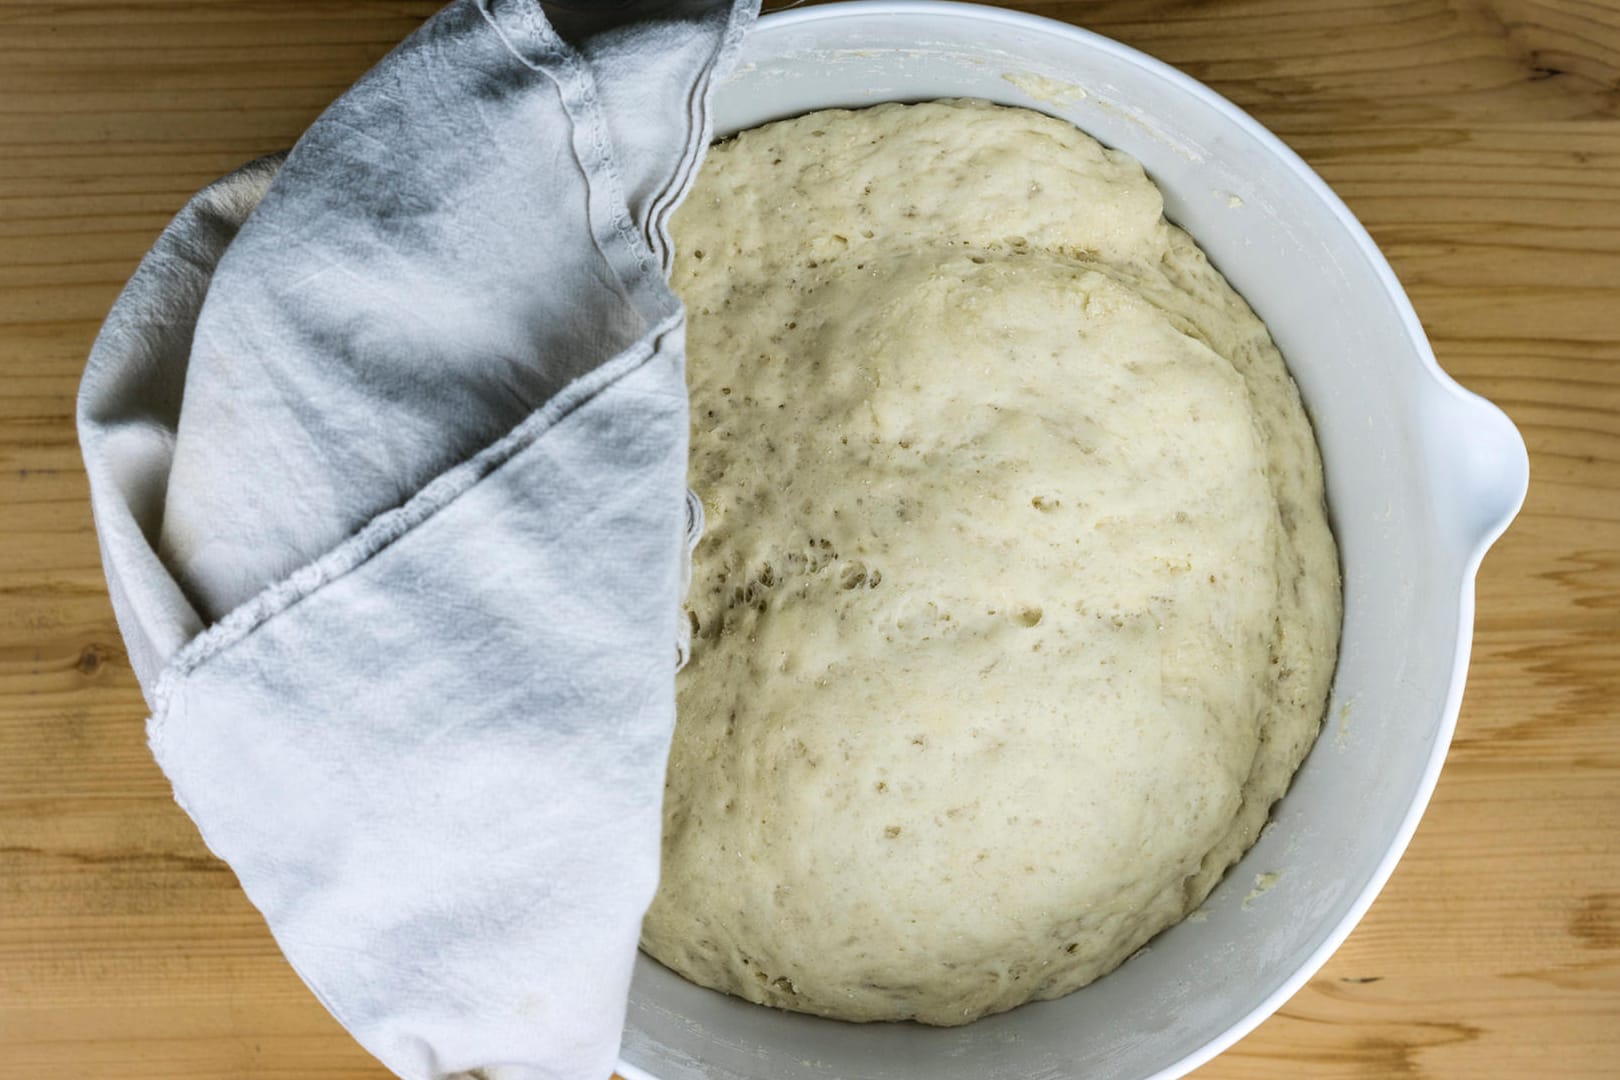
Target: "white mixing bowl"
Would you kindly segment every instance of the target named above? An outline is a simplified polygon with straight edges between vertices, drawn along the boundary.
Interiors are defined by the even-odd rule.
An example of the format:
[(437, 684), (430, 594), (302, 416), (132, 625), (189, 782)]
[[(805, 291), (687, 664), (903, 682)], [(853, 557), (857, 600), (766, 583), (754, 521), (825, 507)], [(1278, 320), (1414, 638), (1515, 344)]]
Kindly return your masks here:
[[(1281, 1005), (1318, 969), (1366, 911), (1406, 847), (1433, 789), (1456, 722), (1470, 648), (1474, 575), (1484, 552), (1514, 517), (1527, 490), (1528, 461), (1521, 437), (1503, 413), (1441, 372), (1403, 290), (1366, 232), (1327, 186), (1286, 146), (1234, 106), (1191, 78), (1115, 42), (1053, 21), (966, 4), (869, 2), (802, 9), (764, 18), (745, 43), (739, 69), (716, 90), (717, 132), (723, 134), (820, 108), (946, 97), (980, 97), (1058, 116), (1139, 159), (1164, 192), (1167, 216), (1187, 229), (1267, 323), (1299, 385), (1319, 437), (1345, 580), (1343, 647), (1323, 734), (1260, 841), (1209, 898), (1206, 919), (1174, 926), (1114, 973), (1076, 994), (947, 1030), (904, 1024), (855, 1025), (769, 1010), (693, 986), (643, 956), (638, 960), (620, 1068), (629, 1080), (1129, 1080), (1180, 1076), (1228, 1047)], [(1270, 891), (1255, 890), (1257, 875), (1278, 875)]]

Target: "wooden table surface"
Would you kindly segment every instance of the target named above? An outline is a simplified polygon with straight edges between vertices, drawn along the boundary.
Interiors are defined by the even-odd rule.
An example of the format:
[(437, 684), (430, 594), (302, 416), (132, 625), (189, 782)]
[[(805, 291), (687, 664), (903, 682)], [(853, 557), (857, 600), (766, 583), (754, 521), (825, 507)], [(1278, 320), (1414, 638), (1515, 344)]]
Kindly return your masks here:
[[(1114, 0), (1012, 5), (1089, 26), (1179, 66), (1251, 111), (1318, 168), (1373, 232), (1405, 284), (1447, 370), (1509, 411), (1531, 446), (1533, 486), (1523, 515), (1486, 561), (1479, 582), (1474, 662), (1457, 738), (1430, 811), (1389, 886), (1342, 950), (1279, 1014), (1197, 1076), (1216, 1078), (1620, 1077), (1620, 131), (1620, 6), (1577, 0), (1386, 0), (1374, 2)], [(0, 0), (0, 660), (0, 1078), (379, 1078), (387, 1075), (346, 1037), (288, 968), (226, 867), (210, 857), (145, 749), (143, 706), (105, 595), (72, 418), (76, 383), (98, 323), (156, 233), (193, 190), (248, 158), (288, 145), (319, 110), (437, 6), (434, 2), (194, 2), (190, 0)]]

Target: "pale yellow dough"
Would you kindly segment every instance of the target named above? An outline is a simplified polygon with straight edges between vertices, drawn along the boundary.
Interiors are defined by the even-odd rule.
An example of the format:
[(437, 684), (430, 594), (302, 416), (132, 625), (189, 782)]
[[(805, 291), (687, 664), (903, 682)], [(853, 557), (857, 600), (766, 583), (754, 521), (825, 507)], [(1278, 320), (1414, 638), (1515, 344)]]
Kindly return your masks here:
[(688, 604), (695, 628), (692, 662), (679, 677), (678, 722), (669, 766), (661, 886), (643, 929), (646, 951), (693, 981), (766, 1004), (854, 1020), (913, 1018), (945, 1026), (1073, 990), (1099, 977), (1196, 906), (1253, 840), (1317, 734), (1335, 658), (1339, 619), (1338, 560), (1324, 514), (1320, 460), (1295, 388), (1265, 328), (1184, 233), (1163, 220), (1161, 195), (1135, 162), (1051, 117), (976, 103), (947, 102), (820, 113), (747, 132), (713, 150), (673, 226), (679, 252), (672, 281), (690, 308), (691, 482), (708, 509)]

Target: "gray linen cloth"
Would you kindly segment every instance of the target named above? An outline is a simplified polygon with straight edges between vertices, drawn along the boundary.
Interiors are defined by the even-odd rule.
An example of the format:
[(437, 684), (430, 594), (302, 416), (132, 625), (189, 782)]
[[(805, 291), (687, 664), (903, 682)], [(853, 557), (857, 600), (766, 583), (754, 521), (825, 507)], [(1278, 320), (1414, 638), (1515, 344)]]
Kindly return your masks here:
[(254, 163), (199, 193), (162, 235), (112, 309), (83, 377), (77, 417), (109, 588), (133, 667), (149, 699), (151, 748), (211, 849), (230, 864), (296, 970), (355, 1038), (400, 1076), (425, 1080), (477, 1069), (501, 1080), (606, 1078), (615, 1061), (640, 921), (656, 884), (663, 774), (673, 718), (680, 598), (692, 516), (684, 494), (687, 422), (681, 305), (668, 288), (668, 216), (687, 190), (708, 139), (707, 95), (758, 5), (736, 0), (601, 5), (553, 26), (536, 0), (459, 0), (431, 19), (333, 105), (286, 156)]

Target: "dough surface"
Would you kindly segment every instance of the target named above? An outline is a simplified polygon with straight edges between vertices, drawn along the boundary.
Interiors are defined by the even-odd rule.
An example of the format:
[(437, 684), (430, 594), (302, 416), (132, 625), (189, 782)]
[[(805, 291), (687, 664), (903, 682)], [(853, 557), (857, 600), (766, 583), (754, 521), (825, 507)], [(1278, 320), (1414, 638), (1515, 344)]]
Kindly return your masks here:
[(1318, 732), (1338, 646), (1339, 582), (1315, 443), (1295, 388), (1265, 328), (1183, 232), (1164, 221), (1161, 195), (1136, 163), (1057, 119), (971, 101), (819, 113), (753, 130), (714, 148), (673, 226), (679, 252), (672, 281), (690, 309), (691, 481), (708, 511), (687, 605), (695, 627), (691, 662), (678, 678), (678, 720), (669, 766), (661, 886), (644, 925), (643, 948), (692, 981), (769, 1005), (854, 1020), (912, 1019), (945, 1026), (1071, 991), (1104, 974), (1196, 906), (1254, 839)]

